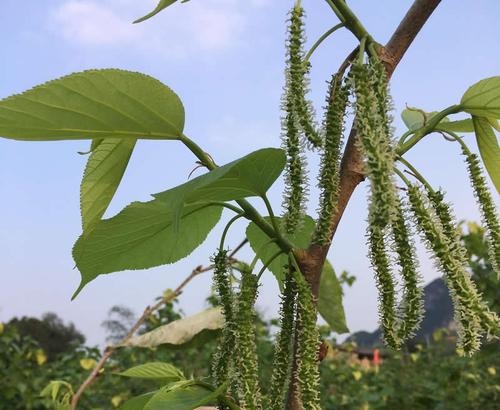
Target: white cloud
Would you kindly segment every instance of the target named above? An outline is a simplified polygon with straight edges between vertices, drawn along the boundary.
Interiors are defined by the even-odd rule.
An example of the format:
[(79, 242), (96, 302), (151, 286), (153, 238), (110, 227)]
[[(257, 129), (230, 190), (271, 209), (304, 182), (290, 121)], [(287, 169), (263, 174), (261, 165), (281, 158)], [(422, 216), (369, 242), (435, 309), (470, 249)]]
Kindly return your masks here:
[(134, 30), (130, 23), (126, 21), (112, 10), (104, 5), (89, 1), (81, 1), (73, 0), (63, 3), (52, 15), (52, 19), (56, 24), (55, 28), (58, 29), (65, 39), (83, 45), (111, 45), (119, 43), (123, 44), (138, 40), (143, 34), (143, 30)]
[(234, 46), (245, 29), (246, 22), (249, 17), (249, 9), (258, 9), (268, 4), (268, 0), (252, 0), (248, 3), (235, 0), (194, 0), (184, 4), (176, 4), (156, 17), (143, 23), (134, 25), (130, 23), (154, 8), (156, 1), (140, 2), (129, 0), (64, 0), (50, 15), (50, 27), (68, 42), (81, 47), (104, 47), (109, 46), (140, 50), (160, 50), (171, 55), (180, 55), (201, 52), (211, 53), (224, 51)]

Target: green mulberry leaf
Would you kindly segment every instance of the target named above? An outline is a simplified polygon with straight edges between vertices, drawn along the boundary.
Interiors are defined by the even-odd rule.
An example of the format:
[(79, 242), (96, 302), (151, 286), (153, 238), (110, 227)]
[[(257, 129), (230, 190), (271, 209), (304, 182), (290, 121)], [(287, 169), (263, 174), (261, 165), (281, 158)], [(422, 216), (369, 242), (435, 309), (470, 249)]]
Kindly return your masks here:
[(200, 204), (215, 201), (231, 201), (256, 196), (263, 197), (271, 186), (280, 175), (285, 165), (285, 155), (283, 150), (274, 148), (266, 148), (251, 153), (244, 157), (217, 168), (182, 185), (177, 188), (175, 198), (167, 191), (152, 195), (162, 202), (167, 202), (175, 213), (174, 223), (178, 230), (183, 208), (192, 204)]
[(149, 332), (133, 337), (121, 346), (145, 347), (150, 348), (161, 345), (178, 346), (182, 346), (188, 344), (191, 346), (195, 345), (195, 339), (205, 340), (209, 334), (217, 333), (223, 327), (225, 322), (221, 307), (208, 309), (192, 316), (176, 320), (155, 329)]
[(179, 98), (171, 89), (152, 77), (138, 73), (114, 69), (86, 71), (72, 74), (43, 84), (21, 94), (8, 97), (0, 101), (0, 136), (16, 140), (43, 141), (93, 139), (111, 138), (178, 139), (182, 134), (184, 126), (184, 108)]
[(175, 382), (186, 379), (185, 378), (184, 374), (174, 366), (168, 363), (160, 362), (151, 362), (135, 366), (117, 374), (124, 377), (154, 380), (160, 380), (163, 382)]
[(466, 91), (461, 100), (461, 105), (463, 110), (475, 116), (494, 118), (500, 118), (500, 75), (482, 80), (472, 86)]
[(498, 192), (500, 193), (500, 150), (497, 138), (489, 120), (484, 118), (474, 116), (473, 121), (478, 145), (481, 156), (486, 169)]
[[(175, 262), (187, 256), (203, 242), (208, 234), (220, 219), (222, 208), (218, 206), (208, 206), (204, 204), (196, 204), (184, 207), (181, 216), (183, 223), (183, 229), (179, 230), (174, 229), (173, 224), (174, 215), (168, 202), (155, 200), (147, 202), (135, 202), (129, 205), (115, 217), (99, 222), (92, 231), (80, 237), (73, 248), (73, 256), (82, 277), (81, 283), (73, 298), (79, 293), (84, 286), (99, 275), (126, 270), (144, 269)], [(168, 191), (171, 201), (176, 197), (179, 187)]]
[(82, 219), (82, 223), (84, 232), (90, 231), (95, 224), (101, 219), (109, 205), (120, 183), (129, 161), (136, 143), (136, 139), (106, 139), (101, 142), (93, 149), (86, 166), (80, 189), (80, 195)]
[(340, 334), (349, 332), (346, 322), (343, 304), (343, 295), (342, 288), (334, 270), (329, 261), (325, 261), (320, 283), (318, 305), (318, 311), (328, 324), (333, 331)]
[(162, 11), (163, 10), (168, 7), (175, 3), (178, 0), (161, 0), (153, 11), (142, 17), (134, 21), (134, 24), (142, 22), (151, 18)]

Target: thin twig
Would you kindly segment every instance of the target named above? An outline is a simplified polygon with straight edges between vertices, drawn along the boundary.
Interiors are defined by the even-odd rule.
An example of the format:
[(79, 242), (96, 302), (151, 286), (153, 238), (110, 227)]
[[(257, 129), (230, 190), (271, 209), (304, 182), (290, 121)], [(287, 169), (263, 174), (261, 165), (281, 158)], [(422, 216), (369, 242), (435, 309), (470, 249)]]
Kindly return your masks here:
[(228, 259), (233, 259), (233, 256), (244, 246), (248, 243), (248, 239), (245, 238), (228, 256)]
[(102, 357), (97, 363), (85, 381), (81, 385), (73, 397), (71, 405), (71, 410), (76, 410), (79, 400), (86, 389), (93, 383), (100, 373), (105, 364), (114, 352), (118, 349), (119, 345), (123, 345), (131, 339), (135, 333), (142, 325), (146, 321), (149, 316), (165, 304), (169, 303), (176, 297), (181, 294), (183, 289), (193, 278), (202, 273), (212, 269), (212, 265), (205, 268), (201, 266), (196, 267), (186, 279), (172, 292), (167, 295), (155, 304), (156, 305), (146, 307), (143, 313), (123, 339), (122, 339), (115, 345), (111, 345), (107, 347)]
[[(214, 265), (205, 266), (199, 265), (185, 278), (175, 290), (167, 294), (152, 306), (146, 307), (143, 313), (124, 337), (117, 343), (106, 348), (102, 356), (84, 382), (80, 386), (72, 398), (71, 405), (71, 410), (76, 410), (79, 401), (82, 395), (91, 385), (97, 378), (106, 363), (115, 351), (130, 340), (143, 324), (155, 311), (159, 310), (162, 306), (171, 302), (182, 293), (184, 288), (197, 276), (214, 268)], [(234, 255), (249, 241), (245, 239), (228, 255), (228, 259), (233, 260)]]

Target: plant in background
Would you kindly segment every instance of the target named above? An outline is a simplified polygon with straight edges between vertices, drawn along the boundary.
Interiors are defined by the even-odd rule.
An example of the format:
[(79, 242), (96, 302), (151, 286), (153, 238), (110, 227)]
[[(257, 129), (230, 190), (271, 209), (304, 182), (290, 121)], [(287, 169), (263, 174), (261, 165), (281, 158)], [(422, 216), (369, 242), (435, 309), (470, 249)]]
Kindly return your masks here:
[[(438, 132), (459, 143), (468, 163), (471, 183), (483, 215), (493, 266), (498, 269), (500, 224), (478, 160), (457, 133), (474, 131), (483, 161), (496, 188), (500, 189), (499, 150), (493, 128), (500, 128), (500, 77), (487, 78), (467, 89), (460, 102), (434, 114), (411, 108), (401, 114), (410, 129), (398, 140), (394, 139), (388, 81), (402, 56), (436, 6), (439, 0), (417, 0), (385, 47), (377, 43), (343, 0), (324, 0), (341, 22), (326, 32), (306, 54), (304, 11), (299, 0), (295, 2), (290, 13), (286, 78), (283, 100), (283, 149), (264, 148), (220, 167), (195, 141), (184, 134), (184, 108), (180, 99), (170, 88), (147, 75), (114, 69), (91, 70), (63, 77), (0, 101), (0, 136), (29, 141), (91, 139), (90, 154), (81, 185), (82, 234), (73, 247), (73, 256), (82, 278), (74, 297), (97, 276), (125, 270), (144, 269), (175, 262), (197, 249), (225, 212), (235, 213), (225, 229), (213, 264), (215, 285), (222, 308), (213, 309), (134, 337), (135, 325), (120, 343), (109, 348), (88, 379), (72, 397), (71, 409), (75, 409), (84, 390), (92, 383), (107, 359), (119, 346), (154, 347), (161, 343), (181, 344), (186, 341), (172, 329), (190, 328), (190, 337), (223, 327), (221, 344), (214, 358), (212, 379), (189, 378), (167, 363), (151, 362), (123, 371), (121, 376), (156, 380), (160, 388), (128, 401), (123, 408), (192, 408), (211, 403), (223, 408), (260, 409), (268, 398), (271, 408), (320, 409), (320, 340), (316, 322), (319, 311), (334, 332), (346, 332), (339, 282), (326, 258), (334, 234), (354, 189), (367, 176), (370, 186), (367, 232), (370, 254), (380, 298), (380, 320), (386, 345), (396, 349), (415, 332), (422, 316), (422, 294), (411, 232), (411, 221), (417, 227), (445, 277), (454, 301), (461, 353), (470, 355), (479, 348), (482, 335), (497, 336), (499, 319), (482, 298), (467, 270), (466, 250), (458, 238), (452, 208), (404, 156), (428, 134)], [(121, 180), (138, 139), (180, 141), (209, 172), (186, 183), (153, 195), (149, 202), (133, 202), (113, 218), (102, 219)], [(274, 274), (283, 291), (281, 329), (276, 346), (270, 398), (261, 397), (254, 306), (261, 277), (267, 269)], [(329, 88), (323, 126), (318, 129), (311, 103), (306, 98), (311, 55), (329, 35), (343, 27), (351, 32), (359, 44), (335, 72)], [(250, 265), (242, 264), (226, 253), (225, 238), (234, 221), (244, 218), (249, 222), (245, 235), (256, 255)], [(321, 157), (319, 177), (320, 203), (317, 220), (305, 214), (308, 180), (304, 154), (309, 147)], [(266, 193), (285, 169), (284, 215), (278, 218)], [(352, 107), (355, 119), (344, 149), (344, 121), (348, 105)], [(198, 269), (171, 294), (164, 297), (159, 304), (174, 298), (202, 268)], [(262, 199), (269, 215), (260, 215), (248, 198)], [(157, 8), (138, 22), (151, 17), (177, 1), (160, 1)], [(395, 266), (399, 266), (404, 291), (398, 301)], [(473, 117), (452, 122), (447, 116), (464, 112)], [(405, 186), (399, 191), (397, 180)]]
[[(412, 353), (386, 351), (382, 353), (384, 361), (378, 369), (357, 358), (357, 349), (349, 344), (337, 345), (327, 329), (321, 335), (332, 345), (321, 365), (321, 389), (322, 405), (328, 409), (354, 409), (366, 404), (375, 409), (394, 408), (413, 408), (424, 409), (441, 405), (467, 409), (494, 409), (500, 395), (497, 373), (500, 367), (499, 342), (489, 344), (471, 358), (462, 358), (453, 353), (453, 334), (444, 329), (429, 333), (430, 347), (423, 349), (418, 344)], [(49, 409), (58, 404), (68, 405), (68, 395), (85, 375), (92, 363), (99, 359), (99, 351), (86, 348), (71, 351), (41, 365), (37, 361), (37, 352), (41, 347), (28, 338), (16, 334), (16, 327), (6, 324), (2, 333), (0, 325), (0, 393), (2, 410)], [(125, 348), (115, 354), (92, 388), (91, 394), (84, 395), (78, 406), (84, 409), (115, 408), (124, 405), (128, 398), (153, 389), (157, 383), (154, 379), (133, 379), (117, 376), (116, 373), (152, 360), (170, 363), (183, 370), (185, 374), (195, 374), (197, 378), (205, 376), (210, 367), (211, 353), (219, 342), (215, 337), (198, 345), (189, 345), (180, 350), (167, 345), (152, 349)], [(472, 222), (469, 229), (462, 237), (471, 256), (470, 261), (473, 265), (474, 276), (480, 275), (485, 295), (497, 296), (496, 278), (490, 268), (482, 230)], [(257, 326), (257, 345), (260, 358), (261, 381), (263, 397), (275, 397), (269, 389), (270, 374), (274, 366), (271, 331), (271, 325), (259, 318)], [(168, 304), (154, 315), (142, 332), (147, 332), (157, 328), (152, 324), (163, 322), (166, 315), (175, 321), (179, 308), (173, 304)], [(47, 395), (39, 397), (42, 388)]]

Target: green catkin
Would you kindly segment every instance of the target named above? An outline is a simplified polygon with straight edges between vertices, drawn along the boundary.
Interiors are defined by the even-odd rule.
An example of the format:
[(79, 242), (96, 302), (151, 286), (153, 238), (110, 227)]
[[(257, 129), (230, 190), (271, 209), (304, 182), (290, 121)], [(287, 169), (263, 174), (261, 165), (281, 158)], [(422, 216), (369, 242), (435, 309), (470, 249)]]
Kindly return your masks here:
[(387, 254), (385, 239), (394, 216), (396, 200), (396, 191), (393, 178), (395, 155), (391, 136), (389, 95), (385, 76), (376, 64), (367, 65), (359, 63), (354, 63), (350, 72), (350, 78), (356, 99), (355, 107), (356, 111), (356, 121), (355, 125), (358, 136), (358, 146), (365, 158), (365, 166), (371, 189), (369, 209), (368, 228), (368, 238), (371, 262), (374, 269), (380, 297), (379, 307), (381, 323), (384, 333), (384, 340), (389, 347), (398, 348), (402, 342), (398, 339), (395, 288), (394, 280), (391, 270), (390, 258)]
[(300, 272), (295, 272), (297, 288), (297, 299), (296, 338), (296, 377), (299, 395), (302, 405), (305, 410), (321, 410), (320, 402), (319, 387), (320, 380), (318, 355), (320, 344), (320, 339), (318, 330), (316, 325), (317, 319), (317, 312), (312, 293), (311, 288)]
[(478, 157), (467, 150), (463, 149), (463, 153), (466, 157), (466, 161), (468, 165), (469, 175), (476, 199), (479, 205), (482, 214), (483, 224), (487, 229), (487, 244), (491, 262), (494, 272), (500, 277), (500, 224), (496, 207), (483, 175)]
[(329, 244), (331, 236), (331, 220), (337, 209), (340, 174), (340, 161), (344, 124), (349, 94), (349, 88), (348, 84), (343, 84), (342, 79), (335, 75), (330, 82), (328, 94), (329, 98), (327, 104), (324, 122), (324, 131), (325, 137), (323, 153), (321, 159), (321, 165), (319, 181), (319, 187), (321, 191), (318, 220), (313, 238), (313, 243), (321, 245)]
[[(395, 186), (393, 178), (395, 154), (391, 138), (388, 113), (382, 114), (388, 108), (385, 101), (385, 97), (376, 94), (376, 85), (380, 83), (381, 79), (374, 79), (375, 72), (369, 65), (355, 64), (351, 70), (351, 77), (356, 97), (356, 128), (358, 135), (358, 145), (364, 155), (367, 175), (370, 181), (371, 193), (371, 202), (376, 210), (373, 214), (370, 223), (384, 228), (390, 223), (394, 209), (395, 195)], [(384, 108), (380, 107), (381, 99), (384, 99)]]
[(223, 329), (221, 339), (216, 352), (212, 366), (212, 375), (216, 386), (220, 386), (229, 380), (233, 359), (235, 336), (234, 303), (234, 298), (231, 285), (229, 267), (227, 259), (227, 251), (220, 248), (213, 258), (214, 270), (214, 283), (220, 302), (225, 320), (225, 325)]
[(289, 268), (284, 286), (282, 297), (280, 313), (280, 331), (277, 337), (274, 353), (273, 364), (273, 369), (269, 394), (269, 410), (283, 410), (285, 398), (290, 378), (292, 355), (292, 349), (296, 304), (296, 287), (295, 282)]
[(290, 20), (287, 46), (288, 46), (288, 62), (287, 72), (289, 79), (289, 90), (299, 127), (309, 143), (316, 148), (322, 146), (322, 140), (314, 124), (314, 110), (311, 103), (305, 96), (308, 90), (309, 81), (308, 76), (310, 69), (310, 63), (304, 61), (304, 45), (305, 41), (304, 24), (304, 11), (300, 4), (296, 4), (292, 10)]
[[(282, 108), (285, 114), (282, 123), (282, 143), (287, 155), (287, 163), (285, 173), (285, 187), (284, 202), (285, 214), (283, 220), (284, 230), (288, 233), (292, 233), (302, 224), (307, 194), (307, 183), (306, 166), (304, 141), (302, 137), (302, 131), (300, 110), (303, 105), (298, 103), (305, 92), (305, 68), (303, 64), (303, 9), (297, 5), (292, 9), (289, 28), (289, 37), (287, 43), (287, 49), (288, 55), (286, 73), (286, 83), (283, 97)], [(304, 118), (302, 115), (302, 123)]]
[(388, 81), (385, 67), (380, 60), (372, 60), (370, 63), (370, 68), (372, 72), (374, 87), (374, 91), (378, 101), (379, 114), (382, 119), (382, 125), (386, 135), (388, 136), (390, 140), (393, 133), (393, 129), (391, 125), (393, 120), (391, 113), (393, 109), (392, 99), (389, 92)]
[(258, 360), (256, 348), (256, 337), (255, 328), (256, 316), (254, 310), (255, 301), (257, 297), (258, 283), (258, 278), (249, 271), (243, 271), (242, 274), (236, 319), (236, 342), (232, 349), (237, 351), (237, 362), (236, 366), (238, 389), (238, 394), (240, 401), (239, 405), (242, 410), (254, 410), (261, 409), (261, 397), (258, 373)]
[[(478, 303), (480, 296), (466, 269), (463, 259), (463, 255), (457, 244), (454, 234), (451, 238), (447, 235), (452, 231), (452, 218), (450, 213), (442, 214), (446, 206), (445, 202), (439, 202), (439, 208), (434, 204), (434, 210), (430, 206), (429, 201), (417, 186), (410, 186), (408, 190), (408, 196), (415, 220), (430, 249), (434, 254), (438, 265), (443, 274), (448, 285), (455, 309), (455, 318), (458, 328), (458, 348), (465, 354), (470, 355), (480, 348), (480, 339), (486, 325), (484, 321), (486, 305)], [(488, 315), (492, 315), (492, 320), (498, 322), (494, 314), (488, 311)], [(434, 202), (437, 197), (429, 200)]]
[(407, 216), (399, 195), (397, 197), (395, 212), (395, 216), (392, 222), (392, 231), (394, 244), (394, 249), (397, 255), (398, 263), (401, 268), (401, 274), (404, 284), (404, 288), (402, 300), (399, 310), (399, 314), (398, 339), (402, 341), (406, 340), (414, 335), (422, 320), (423, 314), (423, 290), (421, 286), (421, 278), (417, 270), (418, 265), (415, 251), (415, 247), (410, 235), (409, 227), (407, 225)]
[(285, 128), (283, 141), (284, 148), (287, 154), (287, 161), (285, 173), (285, 187), (284, 202), (285, 214), (283, 220), (284, 230), (288, 233), (293, 233), (300, 224), (303, 218), (306, 198), (307, 194), (307, 177), (305, 173), (305, 159), (303, 153), (303, 145), (300, 140), (293, 113), (288, 112), (284, 120)]
[[(450, 207), (444, 200), (444, 194), (442, 190), (433, 191), (427, 190), (427, 195), (434, 210), (440, 221), (443, 232), (447, 238), (453, 238), (453, 243), (458, 242), (458, 237), (457, 226), (453, 218)], [(461, 258), (462, 262), (465, 262), (467, 257), (465, 249), (461, 249), (459, 253)], [(460, 250), (456, 249), (458, 253), (458, 251)]]
[[(444, 201), (444, 195), (442, 191), (428, 192), (428, 196), (433, 207), (435, 213), (439, 219), (443, 232), (448, 243), (449, 250), (453, 255), (456, 261), (458, 261), (465, 271), (468, 264), (467, 252), (460, 240), (459, 234), (450, 205)], [(481, 318), (481, 327), (488, 335), (497, 333), (499, 328), (500, 323), (496, 314), (492, 312), (481, 297), (474, 283), (466, 271), (461, 283), (456, 286), (466, 287), (472, 289), (471, 294), (474, 309)]]
[(400, 348), (401, 343), (398, 337), (397, 326), (397, 315), (395, 307), (396, 303), (396, 295), (394, 279), (392, 273), (390, 259), (387, 253), (385, 239), (386, 231), (376, 225), (369, 224), (368, 231), (369, 253), (372, 266), (375, 272), (376, 285), (380, 295), (379, 308), (380, 321), (383, 332), (384, 342), (390, 347), (394, 349)]

